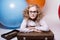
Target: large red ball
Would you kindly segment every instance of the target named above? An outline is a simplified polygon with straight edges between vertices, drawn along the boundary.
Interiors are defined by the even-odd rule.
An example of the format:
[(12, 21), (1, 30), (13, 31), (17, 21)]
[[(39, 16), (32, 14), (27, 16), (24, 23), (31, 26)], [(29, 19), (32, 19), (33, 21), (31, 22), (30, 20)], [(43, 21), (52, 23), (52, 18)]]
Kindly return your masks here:
[(60, 4), (59, 6), (58, 13), (60, 19)]

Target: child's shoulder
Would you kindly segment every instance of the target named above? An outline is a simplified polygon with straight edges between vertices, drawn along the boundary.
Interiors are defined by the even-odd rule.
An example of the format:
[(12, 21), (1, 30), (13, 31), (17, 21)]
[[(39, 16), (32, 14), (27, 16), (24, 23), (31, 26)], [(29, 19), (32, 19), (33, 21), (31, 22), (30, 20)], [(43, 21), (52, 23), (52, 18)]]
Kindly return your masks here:
[(44, 18), (39, 21), (40, 22), (45, 22)]
[(26, 18), (24, 18), (23, 21), (28, 21), (28, 19)]

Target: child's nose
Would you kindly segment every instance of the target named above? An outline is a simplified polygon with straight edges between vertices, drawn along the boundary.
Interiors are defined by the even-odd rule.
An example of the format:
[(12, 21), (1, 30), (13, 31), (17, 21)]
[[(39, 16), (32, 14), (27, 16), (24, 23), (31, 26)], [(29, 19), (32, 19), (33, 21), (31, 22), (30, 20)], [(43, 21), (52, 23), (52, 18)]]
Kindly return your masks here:
[(34, 14), (33, 12), (32, 14)]

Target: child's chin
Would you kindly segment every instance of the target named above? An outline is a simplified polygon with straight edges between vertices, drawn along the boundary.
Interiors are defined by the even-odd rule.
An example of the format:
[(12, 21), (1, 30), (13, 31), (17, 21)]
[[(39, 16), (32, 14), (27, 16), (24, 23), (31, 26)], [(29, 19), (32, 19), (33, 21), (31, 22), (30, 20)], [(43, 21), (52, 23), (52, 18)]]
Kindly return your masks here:
[(31, 19), (35, 19), (33, 16)]

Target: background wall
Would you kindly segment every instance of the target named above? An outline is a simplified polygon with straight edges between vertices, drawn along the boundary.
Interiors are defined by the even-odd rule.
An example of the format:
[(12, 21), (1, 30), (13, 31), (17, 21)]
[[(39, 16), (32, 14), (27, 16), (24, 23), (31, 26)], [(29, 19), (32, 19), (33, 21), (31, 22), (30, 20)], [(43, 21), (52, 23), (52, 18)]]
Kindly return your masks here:
[(60, 35), (59, 37), (60, 33), (60, 20), (58, 14), (58, 9), (60, 2), (60, 0), (46, 0), (45, 8), (44, 9), (44, 13), (46, 14), (45, 19), (47, 23), (50, 28), (54, 33), (55, 34), (55, 38), (56, 40), (60, 40)]

